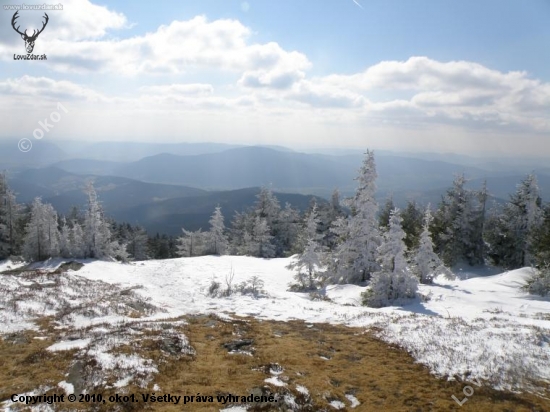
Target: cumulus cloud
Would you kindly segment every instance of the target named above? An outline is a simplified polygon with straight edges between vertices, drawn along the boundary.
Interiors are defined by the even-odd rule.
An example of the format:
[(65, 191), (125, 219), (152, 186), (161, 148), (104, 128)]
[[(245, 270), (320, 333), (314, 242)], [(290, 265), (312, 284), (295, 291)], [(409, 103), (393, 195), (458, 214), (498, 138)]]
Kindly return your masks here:
[[(204, 15), (159, 26), (150, 32), (124, 37), (125, 30), (130, 24), (123, 14), (85, 0), (65, 0), (63, 12), (51, 12), (49, 27), (37, 43), (37, 54), (47, 50), (48, 60), (40, 63), (50, 71), (50, 78), (25, 76), (14, 79), (0, 79), (0, 91), (3, 95), (33, 102), (38, 96), (47, 100), (66, 99), (87, 103), (103, 102), (112, 103), (129, 112), (137, 107), (146, 111), (154, 106), (169, 111), (216, 111), (260, 113), (264, 116), (308, 119), (319, 124), (394, 124), (431, 127), (448, 125), (465, 129), (521, 130), (537, 132), (550, 132), (550, 84), (530, 77), (528, 73), (520, 71), (501, 72), (475, 62), (461, 61), (443, 62), (417, 55), (403, 61), (383, 61), (351, 75), (335, 74), (313, 77), (308, 74), (313, 65), (304, 53), (294, 50), (287, 50), (276, 42), (254, 43), (252, 30), (235, 19), (208, 20)], [(120, 95), (99, 92), (86, 82), (93, 74), (108, 75), (110, 80), (132, 76), (137, 84), (134, 90), (123, 90)], [(0, 58), (9, 59), (12, 53), (23, 53), (22, 42), (9, 25), (0, 26)], [(39, 25), (41, 13), (27, 15)], [(66, 74), (72, 75), (71, 81), (55, 79)], [(160, 80), (166, 74), (169, 80), (164, 85)]]
[[(276, 65), (264, 67), (254, 70), (246, 70), (243, 74), (238, 83), (242, 86), (250, 88), (261, 88), (288, 89), (294, 84), (305, 78), (305, 71), (312, 66), (305, 55), (294, 51), (285, 53), (283, 59), (278, 59)], [(257, 49), (256, 61), (269, 61), (269, 56), (275, 56), (280, 54), (280, 47), (275, 43), (268, 43), (261, 49)]]
[(42, 77), (34, 77), (26, 75), (15, 79), (10, 78), (0, 81), (0, 92), (6, 99), (10, 96), (18, 96), (27, 97), (29, 101), (46, 99), (51, 100), (57, 100), (61, 99), (65, 100), (95, 102), (104, 102), (108, 100), (106, 97), (90, 88), (84, 87), (69, 81), (57, 81), (50, 78)]
[(465, 88), (486, 89), (493, 89), (502, 87), (525, 79), (526, 72), (514, 72), (504, 73), (490, 69), (475, 62), (459, 61), (441, 62), (421, 56), (414, 56), (405, 61), (384, 61), (370, 67), (363, 72), (348, 76), (340, 75), (332, 75), (325, 78), (327, 82), (364, 90), (379, 89), (410, 90), (461, 90)]
[[(200, 16), (184, 21), (174, 21), (167, 25), (162, 25), (152, 32), (127, 38), (104, 38), (107, 29), (118, 29), (127, 24), (126, 18), (103, 7), (93, 6), (85, 0), (73, 0), (65, 9), (49, 20), (54, 26), (47, 36), (41, 37), (40, 49), (48, 51), (47, 67), (57, 71), (71, 73), (111, 73), (119, 75), (162, 74), (182, 74), (194, 69), (207, 68), (232, 72), (243, 76), (243, 85), (279, 88), (286, 88), (304, 77), (304, 73), (311, 65), (304, 54), (294, 51), (287, 51), (274, 42), (259, 44), (250, 41), (251, 30), (237, 20), (227, 19), (208, 21), (206, 17)], [(20, 53), (22, 45), (14, 41), (9, 44), (0, 44), (0, 56), (7, 58), (13, 53)], [(88, 22), (83, 20), (87, 7), (72, 7), (77, 1), (90, 6)], [(17, 35), (8, 37), (17, 40)]]
[[(212, 84), (178, 84), (147, 86), (139, 88), (140, 95), (131, 97), (110, 96), (98, 92), (88, 87), (82, 86), (69, 81), (59, 81), (45, 77), (35, 77), (26, 75), (19, 78), (0, 81), (0, 104), (7, 105), (15, 99), (27, 108), (28, 113), (32, 116), (33, 109), (40, 110), (42, 106), (51, 106), (51, 102), (71, 102), (77, 104), (83, 110), (104, 112), (107, 116), (115, 111), (124, 111), (131, 112), (136, 109), (154, 112), (155, 110), (174, 111), (183, 110), (187, 111), (202, 110), (236, 110), (240, 108), (248, 110), (256, 105), (257, 99), (250, 95), (242, 95), (235, 97), (215, 96)], [(103, 104), (98, 110), (97, 103)], [(153, 117), (149, 120), (154, 122)]]
[[(289, 78), (265, 75), (254, 82), (254, 76), (246, 77), (251, 71), (245, 71), (237, 83), (239, 87), (231, 89), (231, 84), (226, 84), (218, 94), (210, 83), (175, 83), (140, 87), (136, 95), (122, 98), (115, 96), (107, 97), (89, 88), (71, 82), (25, 76), (19, 79), (9, 79), (0, 83), (0, 91), (7, 95), (46, 96), (51, 99), (61, 96), (88, 101), (111, 101), (127, 107), (151, 107), (156, 104), (167, 110), (249, 110), (280, 116), (283, 112), (288, 116), (291, 111), (307, 116), (322, 123), (330, 119), (354, 121), (354, 117), (362, 121), (380, 124), (406, 124), (412, 127), (446, 125), (471, 130), (521, 130), (529, 132), (550, 132), (550, 85), (518, 72), (504, 73), (469, 62), (439, 62), (424, 58), (412, 58), (403, 62), (384, 62), (366, 69), (364, 72), (347, 76), (335, 75), (308, 79), (305, 74)], [(258, 58), (247, 61), (252, 67), (262, 60), (268, 74), (273, 61)], [(406, 89), (411, 92), (408, 97), (395, 98), (395, 94)], [(363, 87), (352, 87), (358, 78), (363, 78)], [(385, 93), (389, 90), (392, 98), (384, 99)], [(390, 73), (383, 73), (381, 68), (387, 68)], [(472, 69), (470, 73), (465, 69), (469, 64)], [(231, 96), (226, 96), (227, 90), (231, 90)], [(281, 69), (275, 66), (274, 73)]]
[[(269, 82), (243, 76), (238, 83), (251, 89), (256, 88), (264, 100), (292, 103), (297, 102), (312, 108), (353, 109), (360, 110), (361, 116), (390, 123), (458, 124), (461, 120), (466, 128), (486, 128), (492, 126), (497, 129), (511, 126), (537, 131), (550, 131), (550, 125), (547, 114), (550, 110), (550, 85), (531, 78), (524, 72), (501, 72), (473, 62), (459, 61), (441, 62), (424, 57), (412, 57), (405, 61), (387, 61), (371, 66), (362, 72), (350, 75), (332, 75), (308, 79), (305, 75), (293, 80), (288, 87), (269, 87)], [(268, 95), (265, 91), (266, 87), (270, 89)]]
[[(332, 75), (305, 80), (294, 85), (296, 90), (314, 90), (314, 93), (294, 93), (287, 96), (302, 101), (309, 100), (312, 106), (321, 103), (342, 107), (344, 101), (350, 102), (350, 106), (364, 106), (366, 111), (365, 115), (379, 118), (385, 115), (388, 122), (405, 119), (428, 123), (455, 123), (462, 119), (469, 129), (477, 124), (485, 129), (489, 124), (496, 128), (516, 126), (537, 131), (550, 131), (550, 122), (547, 115), (550, 111), (550, 84), (543, 84), (538, 80), (530, 78), (526, 72), (511, 71), (506, 73), (491, 69), (474, 62), (459, 61), (441, 62), (424, 57), (412, 57), (405, 61), (385, 61), (372, 66), (362, 72), (350, 75)], [(379, 97), (388, 94), (393, 96), (397, 94), (410, 94), (410, 98), (393, 98), (386, 100)], [(372, 95), (378, 96), (377, 100), (369, 97)], [(331, 99), (333, 95), (341, 98)]]
[[(129, 23), (124, 15), (111, 10), (107, 7), (94, 4), (88, 0), (63, 0), (63, 10), (57, 10), (47, 11), (49, 18), (47, 28), (40, 36), (40, 43), (52, 41), (55, 39), (68, 42), (103, 38), (109, 31), (128, 27)], [(14, 52), (21, 52), (21, 47), (12, 50), (14, 46), (21, 46), (21, 38), (13, 30), (10, 24), (1, 24), (0, 29), (0, 50), (7, 49)], [(25, 11), (18, 14), (18, 24), (23, 32), (26, 28), (31, 32), (42, 27), (44, 11)], [(2, 18), (8, 22), (15, 11), (2, 10)]]
[(71, 41), (77, 41), (89, 39), (96, 39), (103, 38), (111, 30), (121, 29), (130, 26), (124, 14), (109, 10), (107, 6), (102, 6), (92, 3), (88, 0), (63, 0), (63, 11), (56, 13), (55, 19), (51, 19), (52, 27), (47, 28), (50, 30), (50, 38)]
[(214, 87), (210, 84), (205, 84), (199, 83), (197, 84), (174, 84), (168, 85), (148, 86), (144, 86), (139, 89), (142, 92), (146, 94), (171, 95), (190, 96), (211, 96), (214, 92)]
[(288, 99), (295, 100), (309, 105), (313, 107), (334, 108), (357, 108), (364, 107), (368, 102), (364, 96), (344, 88), (340, 88), (320, 82), (303, 81), (296, 84), (292, 90), (286, 96)]
[(274, 70), (270, 71), (254, 71), (252, 72), (248, 71), (243, 74), (238, 83), (242, 86), (250, 88), (261, 88), (284, 89), (288, 89), (294, 84), (303, 79), (305, 76), (303, 72), (299, 70)]

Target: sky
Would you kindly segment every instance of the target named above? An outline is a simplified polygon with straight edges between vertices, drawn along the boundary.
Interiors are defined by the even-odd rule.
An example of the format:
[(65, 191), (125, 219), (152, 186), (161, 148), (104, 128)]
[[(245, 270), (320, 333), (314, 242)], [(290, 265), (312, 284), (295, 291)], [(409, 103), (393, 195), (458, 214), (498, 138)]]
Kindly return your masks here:
[[(47, 55), (47, 60), (19, 60), (18, 56), (27, 54), (23, 40), (10, 24), (19, 2), (0, 0), (0, 139), (36, 139), (84, 141), (116, 140), (166, 142), (216, 142), (283, 145), (295, 148), (365, 148), (474, 154), (526, 155), (547, 156), (550, 150), (550, 0), (517, 1), (513, 0), (456, 1), (440, 0), (276, 0), (207, 0), (143, 2), (72, 0), (40, 0), (37, 4), (62, 5), (62, 10), (46, 10), (50, 21), (36, 39), (33, 55)], [(29, 34), (42, 27), (44, 10), (20, 10), (15, 25)]]

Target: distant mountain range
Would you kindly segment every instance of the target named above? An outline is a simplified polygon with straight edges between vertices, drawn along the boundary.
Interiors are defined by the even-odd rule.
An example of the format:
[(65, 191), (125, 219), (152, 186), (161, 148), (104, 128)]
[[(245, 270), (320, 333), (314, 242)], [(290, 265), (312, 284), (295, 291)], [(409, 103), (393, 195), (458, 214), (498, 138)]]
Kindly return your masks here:
[(111, 211), (132, 207), (146, 203), (153, 203), (172, 198), (181, 198), (206, 195), (206, 191), (199, 189), (175, 185), (153, 184), (121, 177), (82, 175), (73, 174), (54, 167), (49, 167), (38, 169), (29, 169), (13, 175), (9, 181), (11, 186), (18, 194), (18, 201), (23, 202), (30, 202), (34, 197), (39, 196), (53, 205), (59, 211), (65, 213), (71, 207), (84, 205), (86, 201), (86, 196), (83, 191), (88, 181), (93, 181), (95, 187), (106, 210)]
[[(12, 174), (9, 180), (10, 185), (17, 194), (18, 202), (27, 203), (39, 195), (44, 201), (53, 205), (56, 210), (64, 214), (68, 213), (73, 206), (83, 209), (87, 203), (84, 189), (88, 181), (92, 181), (107, 215), (117, 220), (141, 225), (151, 233), (181, 234), (181, 227), (193, 230), (201, 228), (207, 230), (209, 226), (208, 222), (216, 206), (221, 205), (228, 224), (236, 211), (243, 211), (254, 204), (261, 188), (249, 188), (232, 191), (209, 192), (204, 190), (178, 185), (154, 184), (121, 177), (109, 176), (76, 175), (54, 167), (31, 169)], [(302, 211), (308, 207), (313, 197), (299, 194), (275, 193), (282, 206), (287, 202)], [(324, 202), (324, 199), (317, 198), (317, 202)]]
[[(125, 163), (85, 159), (76, 159), (59, 162), (55, 166), (74, 173), (87, 174), (104, 174), (131, 178), (152, 183), (183, 185), (209, 190), (232, 190), (260, 186), (272, 186), (275, 190), (329, 197), (334, 188), (339, 188), (342, 194), (349, 195), (355, 190), (355, 177), (363, 159), (363, 154), (333, 155), (311, 154), (280, 150), (264, 147), (240, 147), (219, 152), (184, 156), (166, 153), (146, 157), (138, 161)], [(379, 196), (383, 199), (392, 195), (399, 205), (409, 199), (417, 199), (423, 202), (437, 202), (442, 191), (451, 184), (455, 174), (463, 173), (476, 184), (485, 179), (496, 182), (495, 187), (488, 186), (496, 198), (506, 198), (523, 176), (515, 169), (510, 173), (492, 164), (489, 170), (481, 167), (434, 160), (420, 159), (383, 153), (376, 156)], [(550, 186), (546, 185), (545, 176), (550, 176), (549, 172), (541, 169), (541, 186), (550, 196)], [(437, 196), (429, 195), (435, 191)]]
[[(33, 165), (38, 166), (51, 165), (57, 162), (76, 160), (99, 160), (105, 162), (132, 162), (150, 156), (166, 153), (187, 156), (221, 152), (234, 148), (250, 147), (245, 145), (218, 143), (154, 143), (132, 142), (90, 142), (68, 141), (54, 142), (46, 139), (37, 140), (31, 137), (27, 141), (24, 146), (28, 146), (29, 141), (33, 147), (28, 151), (24, 152), (19, 149), (20, 140), (11, 139), (0, 141), (0, 165), (5, 168), (14, 168)], [(282, 146), (270, 145), (261, 145), (265, 147), (284, 152), (293, 150)]]
[[(209, 217), (217, 204), (221, 205), (227, 218), (253, 204), (260, 185), (271, 187), (278, 195), (282, 204), (287, 201), (299, 208), (306, 208), (313, 195), (328, 198), (336, 187), (344, 195), (351, 195), (355, 189), (355, 177), (364, 157), (363, 153), (329, 154), (302, 153), (275, 146), (245, 146), (210, 143), (192, 143), (170, 144), (102, 142), (89, 144), (74, 142), (62, 150), (54, 144), (43, 140), (35, 142), (29, 153), (18, 151), (17, 142), (0, 143), (0, 169), (7, 169), (11, 185), (18, 194), (19, 202), (29, 202), (38, 195), (64, 213), (74, 206), (85, 205), (84, 185), (92, 179), (108, 214), (120, 220), (143, 224), (150, 232), (179, 233), (182, 225), (190, 229), (206, 228)], [(485, 179), (493, 198), (504, 201), (529, 170), (536, 171), (544, 200), (550, 200), (550, 168), (539, 159), (531, 165), (528, 159), (516, 159), (506, 168), (506, 159), (483, 159), (451, 154), (396, 154), (385, 151), (375, 152), (378, 176), (378, 199), (381, 204), (391, 195), (396, 205), (403, 206), (407, 200), (415, 200), (422, 204), (437, 204), (457, 173), (463, 173), (471, 180), (469, 186), (479, 188)]]
[[(28, 167), (38, 167), (52, 164), (66, 158), (67, 154), (56, 145), (45, 140), (39, 140), (34, 139), (28, 141), (33, 145), (30, 150), (26, 152), (20, 150), (18, 140), (0, 141), (0, 170), (5, 169), (20, 169)], [(28, 146), (28, 142), (22, 144), (23, 149)]]
[[(153, 143), (131, 142), (106, 142), (86, 143), (76, 143), (64, 142), (60, 143), (70, 159), (80, 158), (91, 159), (106, 161), (129, 162), (136, 161), (146, 157), (166, 153), (177, 155), (186, 156), (215, 153), (235, 148), (242, 148), (248, 146), (235, 144), (217, 143)], [(280, 151), (293, 151), (282, 146), (268, 145), (258, 146), (270, 148)]]
[[(116, 210), (110, 215), (117, 220), (129, 222), (142, 225), (151, 233), (181, 234), (181, 228), (184, 227), (188, 230), (209, 229), (209, 220), (216, 206), (220, 205), (225, 218), (225, 222), (228, 227), (236, 212), (241, 212), (254, 205), (257, 199), (256, 195), (260, 192), (260, 188), (247, 188), (237, 190), (217, 192), (212, 192), (205, 196), (200, 196), (170, 199), (156, 203), (145, 204), (124, 210)], [(327, 201), (321, 198), (297, 194), (273, 192), (283, 208), (287, 202), (302, 212), (308, 208), (314, 197), (318, 204)]]

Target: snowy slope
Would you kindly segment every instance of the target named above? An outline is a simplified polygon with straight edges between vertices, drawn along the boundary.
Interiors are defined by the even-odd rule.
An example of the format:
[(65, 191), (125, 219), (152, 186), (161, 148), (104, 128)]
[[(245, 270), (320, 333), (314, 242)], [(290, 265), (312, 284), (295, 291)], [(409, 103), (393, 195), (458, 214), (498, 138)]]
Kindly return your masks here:
[[(371, 309), (360, 306), (360, 294), (365, 288), (351, 285), (336, 285), (328, 287), (327, 295), (333, 301), (312, 301), (308, 294), (287, 292), (293, 273), (285, 268), (290, 259), (260, 259), (247, 257), (225, 256), (152, 261), (126, 265), (103, 262), (96, 262), (86, 265), (78, 274), (87, 278), (130, 285), (145, 285), (140, 292), (174, 316), (188, 313), (227, 312), (242, 316), (254, 316), (277, 320), (301, 319), (307, 322), (330, 322), (362, 327), (375, 326), (382, 328), (381, 338), (403, 346), (437, 375), (479, 378), (498, 388), (518, 389), (533, 386), (532, 380), (550, 380), (550, 301), (531, 297), (520, 289), (531, 269), (522, 269), (491, 276), (449, 281), (439, 278), (434, 286), (421, 286), (421, 293), (432, 298), (427, 302), (417, 302), (402, 308)], [(264, 279), (267, 298), (236, 295), (226, 298), (212, 298), (207, 295), (208, 286), (213, 279), (223, 283), (232, 269), (235, 273), (234, 285), (256, 275)]]
[[(327, 295), (332, 301), (312, 300), (309, 294), (289, 292), (288, 287), (294, 274), (286, 268), (291, 259), (262, 259), (238, 256), (209, 256), (124, 264), (99, 261), (87, 262), (81, 270), (67, 276), (114, 284), (123, 289), (138, 286), (132, 292), (163, 311), (150, 314), (151, 318), (174, 317), (186, 314), (203, 313), (229, 314), (233, 316), (249, 316), (277, 320), (301, 319), (307, 322), (327, 322), (359, 327), (377, 327), (381, 338), (404, 347), (420, 362), (426, 365), (437, 375), (482, 380), (496, 388), (517, 389), (533, 389), (542, 381), (550, 382), (550, 300), (531, 297), (520, 289), (531, 272), (527, 268), (489, 276), (450, 281), (438, 277), (434, 286), (420, 285), (422, 295), (431, 297), (426, 303), (419, 301), (403, 307), (373, 309), (360, 306), (360, 295), (364, 288), (352, 285), (335, 285), (327, 287)], [(207, 292), (212, 280), (220, 282), (223, 288), (232, 270), (234, 274), (233, 286), (256, 275), (264, 281), (265, 294), (256, 297), (237, 294), (224, 298), (211, 298)], [(72, 320), (76, 326), (85, 326), (88, 321), (87, 317), (75, 315)], [(113, 322), (121, 320), (115, 316)]]
[[(166, 310), (170, 316), (178, 316), (183, 314), (213, 312), (231, 312), (241, 316), (253, 316), (279, 320), (301, 319), (306, 321), (325, 322), (341, 322), (350, 312), (359, 314), (365, 309), (344, 307), (323, 302), (312, 302), (307, 294), (287, 292), (288, 285), (292, 280), (293, 273), (285, 268), (290, 259), (261, 259), (238, 256), (228, 256), (216, 257), (204, 257), (142, 262), (129, 265), (120, 265), (107, 262), (94, 262), (81, 269), (78, 274), (87, 278), (126, 285), (145, 285), (144, 289), (138, 292), (151, 298), (154, 303)], [(225, 287), (225, 280), (232, 270), (235, 274), (233, 286), (257, 275), (264, 281), (264, 289), (269, 297), (257, 299), (251, 296), (234, 295), (223, 299), (208, 297), (207, 291), (212, 279), (221, 282)], [(358, 299), (361, 288), (355, 288), (354, 298)], [(327, 310), (327, 307), (339, 312), (342, 316)]]
[[(463, 281), (447, 281), (442, 277), (437, 278), (437, 285), (428, 287), (421, 286), (426, 293), (432, 292), (432, 299), (424, 305), (427, 309), (444, 316), (459, 316), (463, 318), (472, 319), (479, 317), (510, 317), (522, 323), (536, 325), (550, 329), (550, 299), (544, 299), (531, 296), (520, 289), (533, 273), (531, 268), (524, 268), (491, 276), (471, 278)], [(534, 320), (538, 315), (546, 315), (548, 321)]]

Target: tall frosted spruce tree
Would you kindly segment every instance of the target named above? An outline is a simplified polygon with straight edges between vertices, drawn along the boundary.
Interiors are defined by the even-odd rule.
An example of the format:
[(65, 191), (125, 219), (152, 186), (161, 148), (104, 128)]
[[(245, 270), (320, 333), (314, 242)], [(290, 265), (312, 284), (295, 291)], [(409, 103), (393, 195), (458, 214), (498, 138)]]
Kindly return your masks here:
[(9, 187), (5, 173), (0, 173), (0, 259), (8, 257), (17, 253), (19, 249), (22, 234), (18, 224), (21, 212), (21, 207), (16, 201), (16, 197), (14, 193)]
[(59, 256), (60, 238), (57, 221), (57, 214), (51, 205), (42, 203), (41, 198), (35, 198), (31, 207), (31, 214), (29, 223), (26, 226), (23, 247), (23, 254), (24, 258), (30, 261), (39, 261), (54, 257)]
[(487, 192), (485, 187), (480, 191), (473, 191), (465, 187), (467, 182), (466, 177), (462, 174), (455, 177), (452, 188), (447, 191), (434, 217), (434, 229), (436, 249), (447, 265), (452, 266), (463, 260), (467, 261), (471, 265), (484, 263), (484, 252), (483, 227), (485, 219), (485, 205), (487, 197)]
[(535, 254), (537, 247), (536, 241), (538, 232), (544, 221), (544, 213), (539, 189), (535, 175), (530, 174), (518, 185), (516, 193), (512, 195), (500, 214), (491, 216), (491, 220), (486, 238), (490, 246), (490, 253), (495, 263), (510, 268), (516, 268), (535, 264)]
[(100, 259), (110, 257), (114, 255), (113, 246), (111, 242), (111, 232), (108, 224), (105, 219), (103, 209), (100, 204), (93, 184), (89, 182), (86, 188), (86, 192), (88, 199), (87, 209), (84, 218), (84, 244), (87, 257)]
[(346, 219), (339, 219), (335, 221), (333, 230), (342, 241), (337, 247), (333, 257), (333, 280), (339, 283), (359, 283), (370, 279), (371, 274), (379, 269), (379, 265), (376, 259), (377, 255), (377, 249), (381, 243), (378, 216), (378, 205), (375, 199), (377, 173), (375, 163), (373, 151), (367, 150), (363, 163), (357, 178), (358, 185), (355, 195), (350, 201), (351, 215)]
[(223, 255), (227, 253), (228, 247), (228, 242), (224, 221), (224, 217), (221, 210), (221, 206), (217, 206), (209, 222), (211, 227), (208, 236), (210, 244), (210, 250), (212, 254), (219, 255)]
[(414, 270), (420, 282), (424, 284), (432, 284), (435, 276), (442, 274), (449, 279), (453, 279), (455, 277), (447, 267), (445, 267), (442, 261), (434, 251), (434, 247), (430, 231), (430, 227), (433, 219), (429, 204), (425, 212), (423, 225), (418, 247), (413, 259), (414, 265)]

